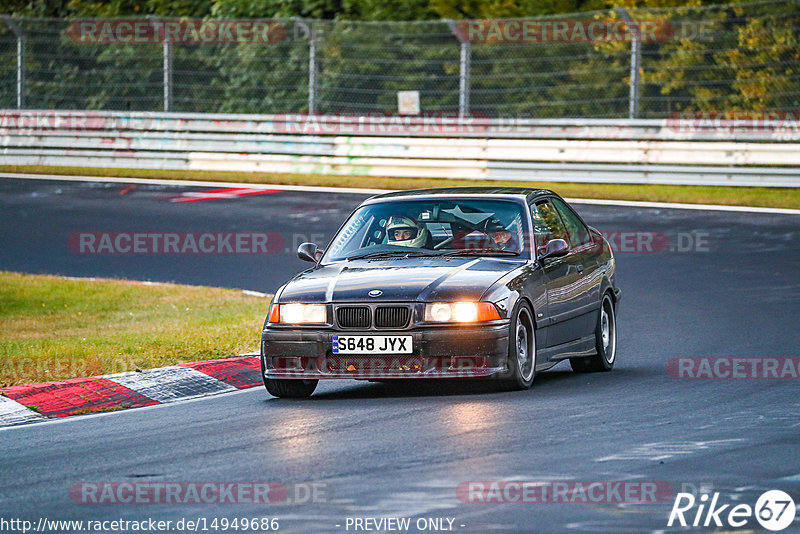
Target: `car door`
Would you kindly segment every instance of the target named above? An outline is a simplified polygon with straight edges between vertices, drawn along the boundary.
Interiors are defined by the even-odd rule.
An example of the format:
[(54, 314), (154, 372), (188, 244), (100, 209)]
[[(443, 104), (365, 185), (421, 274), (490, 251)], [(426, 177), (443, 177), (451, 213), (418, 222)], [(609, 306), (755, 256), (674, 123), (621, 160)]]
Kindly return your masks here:
[[(585, 302), (581, 292), (582, 274), (581, 254), (571, 249), (565, 256), (546, 259), (542, 261), (542, 268), (545, 274), (548, 316), (544, 346), (551, 347), (577, 340), (585, 335), (585, 319), (577, 312)], [(541, 254), (549, 241), (553, 239), (562, 239), (570, 244), (570, 236), (551, 198), (536, 200), (530, 207), (537, 256)]]
[(596, 315), (600, 305), (600, 290), (602, 279), (602, 275), (595, 250), (592, 234), (575, 211), (562, 200), (558, 198), (553, 198), (552, 202), (561, 217), (569, 237), (570, 255), (575, 263), (578, 277), (576, 290), (577, 294), (574, 300), (574, 311), (578, 315), (577, 320), (580, 325), (580, 338), (593, 335), (597, 319)]

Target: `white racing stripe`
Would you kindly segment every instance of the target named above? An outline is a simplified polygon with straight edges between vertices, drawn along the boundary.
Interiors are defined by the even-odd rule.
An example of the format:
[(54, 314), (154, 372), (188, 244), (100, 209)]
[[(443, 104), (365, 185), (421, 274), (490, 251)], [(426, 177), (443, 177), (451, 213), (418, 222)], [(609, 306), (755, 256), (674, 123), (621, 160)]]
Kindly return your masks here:
[[(130, 178), (28, 174), (0, 173), (0, 178), (87, 182), (138, 184), (148, 184), (191, 187), (241, 187), (253, 189), (273, 189), (287, 191), (300, 191), (322, 193), (355, 194), (368, 194), (373, 195), (394, 192), (396, 190), (380, 189), (286, 185), (203, 181), (183, 180), (172, 180), (141, 178)], [(718, 205), (616, 200), (572, 198), (565, 198), (568, 202), (581, 204), (606, 205), (646, 208), (681, 209), (692, 210), (800, 215), (800, 209)]]

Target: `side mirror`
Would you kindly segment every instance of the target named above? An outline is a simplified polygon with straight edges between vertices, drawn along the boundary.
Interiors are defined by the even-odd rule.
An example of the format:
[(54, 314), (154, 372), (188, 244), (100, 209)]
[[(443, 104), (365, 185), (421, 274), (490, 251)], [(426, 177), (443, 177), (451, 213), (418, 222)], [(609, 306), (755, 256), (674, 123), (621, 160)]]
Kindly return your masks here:
[(565, 240), (561, 239), (552, 239), (547, 244), (543, 253), (537, 259), (541, 261), (547, 258), (560, 257), (567, 255), (569, 251), (569, 246)]
[(324, 251), (318, 249), (317, 245), (313, 243), (307, 242), (302, 244), (298, 247), (297, 252), (298, 258), (302, 260), (311, 262), (316, 263), (323, 257)]

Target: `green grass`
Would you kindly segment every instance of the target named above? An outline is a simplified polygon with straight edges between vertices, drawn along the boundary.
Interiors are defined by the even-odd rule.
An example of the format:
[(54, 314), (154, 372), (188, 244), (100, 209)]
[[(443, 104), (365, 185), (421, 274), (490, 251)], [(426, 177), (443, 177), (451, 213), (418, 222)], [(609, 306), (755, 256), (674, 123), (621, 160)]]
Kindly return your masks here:
[(120, 280), (72, 280), (59, 277), (0, 272), (0, 387), (36, 382), (113, 373), (230, 356), (254, 351), (258, 348), (260, 331), (270, 299), (245, 294), (238, 290), (168, 284), (143, 284)]
[(715, 186), (702, 186), (574, 183), (568, 182), (536, 182), (454, 179), (377, 177), (354, 175), (314, 175), (283, 173), (259, 173), (237, 172), (91, 168), (77, 167), (21, 166), (0, 165), (0, 172), (127, 177), (191, 180), (203, 180), (268, 184), (329, 186), (351, 188), (404, 189), (463, 186), (530, 186), (551, 189), (566, 197), (624, 200), (733, 205), (788, 208), (800, 209), (800, 188), (731, 187)]

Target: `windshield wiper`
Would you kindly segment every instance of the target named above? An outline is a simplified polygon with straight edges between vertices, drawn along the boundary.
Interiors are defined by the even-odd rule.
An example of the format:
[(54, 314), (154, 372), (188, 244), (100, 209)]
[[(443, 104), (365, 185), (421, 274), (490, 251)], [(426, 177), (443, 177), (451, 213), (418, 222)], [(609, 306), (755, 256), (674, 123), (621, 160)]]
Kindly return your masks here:
[(359, 259), (374, 258), (396, 256), (412, 257), (431, 256), (438, 256), (441, 254), (421, 251), (406, 251), (392, 250), (390, 251), (379, 251), (358, 255), (351, 256), (346, 258), (349, 261)]
[(512, 251), (496, 249), (463, 249), (441, 254), (444, 256), (458, 256), (462, 255), (466, 256), (473, 255), (487, 256), (498, 255), (511, 255), (516, 256), (520, 253)]

